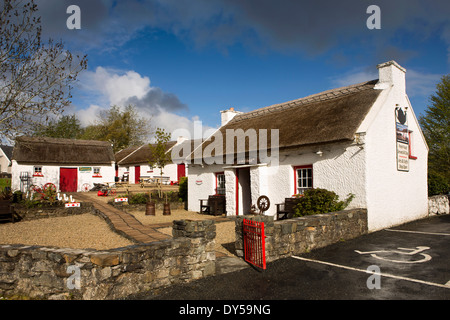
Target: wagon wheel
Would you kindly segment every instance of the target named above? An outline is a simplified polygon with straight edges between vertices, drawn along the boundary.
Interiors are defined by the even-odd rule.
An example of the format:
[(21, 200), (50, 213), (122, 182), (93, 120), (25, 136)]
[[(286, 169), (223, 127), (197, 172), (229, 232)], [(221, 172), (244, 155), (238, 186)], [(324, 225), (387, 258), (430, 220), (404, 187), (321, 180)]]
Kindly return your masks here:
[(57, 191), (56, 186), (52, 183), (46, 183), (43, 187), (43, 191), (50, 189), (51, 191), (55, 192)]
[(88, 183), (84, 183), (82, 186), (82, 190), (83, 192), (87, 192), (91, 189), (91, 185)]
[(268, 210), (270, 206), (270, 201), (268, 197), (263, 195), (258, 198), (257, 203), (258, 209), (260, 210), (260, 214), (263, 214), (263, 212)]
[(29, 187), (29, 191), (32, 193), (37, 193), (39, 194), (41, 199), (43, 199), (45, 197), (45, 193), (44, 195), (43, 190), (41, 186), (37, 185), (32, 185)]

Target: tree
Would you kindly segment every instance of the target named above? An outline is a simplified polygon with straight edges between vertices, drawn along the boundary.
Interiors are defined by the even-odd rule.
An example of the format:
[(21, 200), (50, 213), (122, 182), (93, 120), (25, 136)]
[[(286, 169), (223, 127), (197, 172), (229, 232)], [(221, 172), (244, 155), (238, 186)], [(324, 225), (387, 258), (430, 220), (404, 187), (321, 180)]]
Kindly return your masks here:
[(84, 131), (81, 126), (80, 121), (76, 118), (75, 114), (71, 115), (65, 115), (57, 120), (50, 120), (47, 125), (41, 125), (35, 130), (34, 135), (39, 136), (57, 138), (75, 139), (79, 139), (83, 135)]
[(448, 193), (450, 190), (450, 74), (442, 77), (441, 82), (437, 84), (435, 94), (430, 96), (430, 104), (425, 112), (424, 116), (420, 117), (419, 122), (427, 142), (429, 148), (428, 167), (428, 175), (429, 195), (440, 193)]
[(109, 110), (105, 111), (100, 114), (100, 120), (86, 128), (84, 134), (80, 137), (83, 139), (87, 139), (104, 141), (108, 141), (112, 143), (114, 152), (116, 152), (127, 147), (142, 144), (147, 140), (151, 130), (150, 127), (150, 120), (145, 118), (141, 118), (138, 114), (135, 106), (129, 105), (122, 110), (119, 106), (111, 106)]
[(152, 154), (152, 159), (149, 159), (149, 164), (153, 167), (158, 167), (160, 170), (160, 176), (161, 176), (159, 188), (159, 196), (162, 197), (162, 180), (163, 170), (166, 164), (167, 164), (171, 161), (171, 157), (170, 153), (167, 153), (168, 147), (167, 149), (167, 144), (170, 140), (171, 136), (170, 133), (166, 133), (164, 129), (158, 128), (155, 133), (155, 138), (156, 144), (148, 144)]
[(0, 131), (8, 140), (13, 140), (16, 134), (29, 134), (36, 126), (46, 122), (51, 114), (59, 115), (70, 102), (72, 85), (77, 79), (78, 74), (87, 67), (87, 57), (73, 56), (71, 52), (65, 50), (62, 42), (54, 42), (51, 38), (45, 43), (41, 41), (41, 19), (37, 14), (38, 9), (33, 0), (27, 2), (16, 0), (4, 0), (0, 17)]

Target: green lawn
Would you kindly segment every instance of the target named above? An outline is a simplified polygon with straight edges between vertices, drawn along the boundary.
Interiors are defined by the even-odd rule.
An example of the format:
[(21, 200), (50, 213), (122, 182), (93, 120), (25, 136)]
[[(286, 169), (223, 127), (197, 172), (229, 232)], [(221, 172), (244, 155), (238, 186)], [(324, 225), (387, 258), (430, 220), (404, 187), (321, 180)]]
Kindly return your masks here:
[(3, 191), (3, 188), (8, 186), (9, 188), (11, 185), (11, 179), (4, 178), (0, 178), (0, 192)]

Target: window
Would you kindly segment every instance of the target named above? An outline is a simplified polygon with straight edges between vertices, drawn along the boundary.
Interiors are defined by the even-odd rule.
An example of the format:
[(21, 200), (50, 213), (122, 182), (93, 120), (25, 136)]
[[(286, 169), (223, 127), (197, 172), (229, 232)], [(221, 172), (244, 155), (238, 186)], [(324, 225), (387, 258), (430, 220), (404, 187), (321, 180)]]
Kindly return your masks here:
[(101, 167), (94, 167), (93, 170), (93, 177), (101, 177), (100, 168)]
[(313, 178), (312, 165), (307, 165), (309, 166), (300, 166), (294, 167), (294, 171), (295, 181), (294, 180), (295, 188), (294, 193), (297, 194), (303, 194), (306, 189), (309, 189), (313, 187)]
[(409, 159), (416, 160), (417, 158), (417, 156), (414, 156), (413, 153), (413, 132), (411, 131), (408, 132), (409, 136)]
[(224, 172), (219, 172), (221, 173), (216, 173), (216, 194), (219, 195), (225, 195), (225, 176)]
[(34, 166), (33, 172), (33, 176), (36, 177), (41, 177), (43, 176), (42, 171), (42, 166)]

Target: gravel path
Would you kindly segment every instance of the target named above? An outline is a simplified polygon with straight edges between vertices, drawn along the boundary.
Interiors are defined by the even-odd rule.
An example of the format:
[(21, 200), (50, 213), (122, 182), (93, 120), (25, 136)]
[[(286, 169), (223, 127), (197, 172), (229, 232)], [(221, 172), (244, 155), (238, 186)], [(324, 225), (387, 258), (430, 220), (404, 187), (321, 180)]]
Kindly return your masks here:
[(80, 215), (63, 217), (58, 217), (28, 221), (17, 222), (13, 224), (9, 223), (0, 224), (0, 244), (19, 244), (30, 245), (53, 246), (65, 248), (82, 249), (93, 248), (91, 249), (103, 250), (131, 245), (133, 243), (125, 238), (111, 231), (105, 221), (100, 217), (90, 214), (84, 214)]

